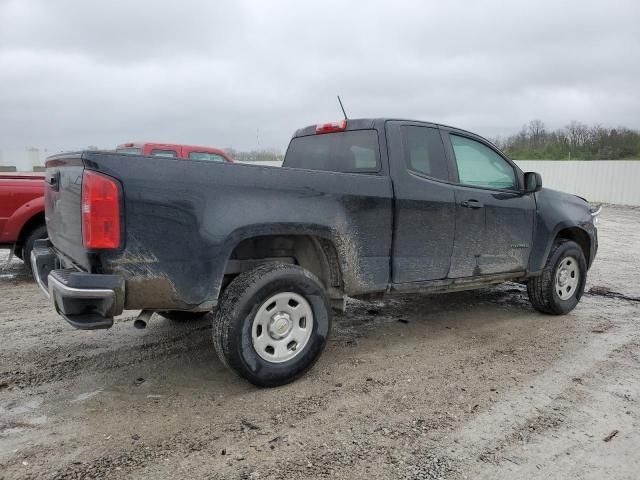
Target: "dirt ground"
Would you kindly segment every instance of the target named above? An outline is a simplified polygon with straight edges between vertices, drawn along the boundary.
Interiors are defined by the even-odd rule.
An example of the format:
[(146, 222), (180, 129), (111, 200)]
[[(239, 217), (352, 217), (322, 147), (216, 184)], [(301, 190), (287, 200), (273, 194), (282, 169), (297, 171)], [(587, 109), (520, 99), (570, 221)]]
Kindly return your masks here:
[(435, 296), (405, 296), (372, 303), (352, 301), (346, 314), (335, 316), (332, 338), (319, 363), (307, 376), (291, 385), (267, 391), (255, 388), (224, 368), (213, 351), (208, 320), (180, 326), (155, 315), (146, 330), (133, 329), (134, 311), (119, 318), (112, 329), (104, 331), (76, 331), (59, 318), (16, 260), (8, 264), (4, 251), (0, 260), (0, 426), (0, 478), (202, 478), (295, 479), (302, 478), (495, 479), (532, 478), (637, 479), (640, 464), (640, 209), (606, 207), (600, 219), (600, 251), (589, 276), (587, 293), (572, 314), (558, 318), (534, 312), (521, 285), (507, 283), (497, 288)]

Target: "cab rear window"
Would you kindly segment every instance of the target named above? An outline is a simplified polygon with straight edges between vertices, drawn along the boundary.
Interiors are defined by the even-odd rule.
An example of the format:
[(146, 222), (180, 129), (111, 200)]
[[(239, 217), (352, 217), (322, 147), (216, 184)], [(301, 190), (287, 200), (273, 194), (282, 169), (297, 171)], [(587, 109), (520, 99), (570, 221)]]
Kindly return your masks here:
[(153, 156), (166, 157), (176, 157), (178, 156), (176, 151), (173, 150), (155, 149), (151, 151), (151, 155)]
[(287, 167), (348, 173), (375, 173), (380, 171), (380, 157), (377, 130), (355, 130), (349, 131), (299, 137), (292, 139), (284, 159), (283, 166)]
[(218, 154), (207, 152), (196, 152), (194, 151), (189, 153), (188, 158), (192, 160), (201, 160), (213, 162), (225, 162), (225, 158)]
[(142, 149), (140, 148), (118, 148), (115, 153), (126, 154), (137, 155), (141, 155), (142, 153)]

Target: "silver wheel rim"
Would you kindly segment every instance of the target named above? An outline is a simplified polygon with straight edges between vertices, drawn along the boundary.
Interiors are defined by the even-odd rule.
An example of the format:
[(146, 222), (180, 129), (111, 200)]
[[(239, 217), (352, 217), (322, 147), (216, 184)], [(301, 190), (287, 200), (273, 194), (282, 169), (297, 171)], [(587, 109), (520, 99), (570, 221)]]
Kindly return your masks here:
[(578, 261), (573, 257), (570, 256), (563, 259), (557, 267), (555, 277), (555, 291), (561, 300), (566, 300), (572, 297), (577, 290), (580, 279), (580, 271)]
[(313, 327), (313, 313), (309, 302), (301, 295), (291, 292), (282, 292), (269, 297), (259, 308), (254, 318), (252, 326), (252, 343), (257, 354), (264, 360), (274, 363), (281, 363), (293, 359), (303, 351), (310, 338)]

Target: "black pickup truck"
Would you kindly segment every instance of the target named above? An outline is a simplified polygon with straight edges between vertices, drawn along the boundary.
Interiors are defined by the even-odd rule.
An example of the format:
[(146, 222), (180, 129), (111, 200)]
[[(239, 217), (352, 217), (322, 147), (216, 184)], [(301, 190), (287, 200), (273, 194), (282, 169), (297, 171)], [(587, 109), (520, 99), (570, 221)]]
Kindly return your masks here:
[(47, 159), (45, 206), (49, 239), (36, 243), (31, 259), (39, 283), (58, 311), (73, 327), (84, 329), (109, 328), (124, 309), (141, 309), (148, 319), (152, 311), (178, 321), (212, 313), (214, 346), (223, 362), (249, 381), (260, 386), (282, 385), (299, 377), (314, 364), (325, 345), (331, 326), (332, 308), (344, 308), (346, 296), (361, 297), (410, 292), (431, 293), (476, 288), (508, 281), (525, 282), (533, 307), (547, 314), (564, 314), (574, 309), (583, 292), (587, 273), (597, 251), (596, 211), (582, 198), (543, 188), (537, 173), (524, 173), (487, 140), (464, 130), (423, 122), (392, 119), (357, 119), (301, 128), (292, 137), (282, 168), (148, 157), (139, 159), (111, 152), (86, 152), (57, 155)]

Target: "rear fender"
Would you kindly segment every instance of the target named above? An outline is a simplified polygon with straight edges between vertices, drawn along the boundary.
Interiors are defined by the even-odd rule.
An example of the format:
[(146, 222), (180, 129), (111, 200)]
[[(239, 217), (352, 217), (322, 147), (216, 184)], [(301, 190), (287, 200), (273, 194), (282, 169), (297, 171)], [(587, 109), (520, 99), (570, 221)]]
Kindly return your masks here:
[(7, 219), (0, 239), (0, 243), (14, 243), (18, 241), (22, 235), (24, 226), (35, 216), (44, 212), (44, 197), (42, 196), (30, 200), (15, 210), (13, 214)]
[(362, 290), (362, 279), (355, 273), (363, 270), (359, 266), (360, 256), (354, 240), (347, 232), (340, 232), (323, 225), (315, 224), (285, 223), (253, 224), (235, 230), (224, 240), (223, 255), (226, 260), (223, 264), (223, 269), (218, 272), (214, 298), (218, 297), (224, 273), (224, 267), (229, 260), (233, 251), (240, 242), (253, 238), (272, 235), (295, 236), (308, 236), (315, 237), (329, 241), (335, 248), (339, 260), (345, 291), (350, 292), (357, 292)]

